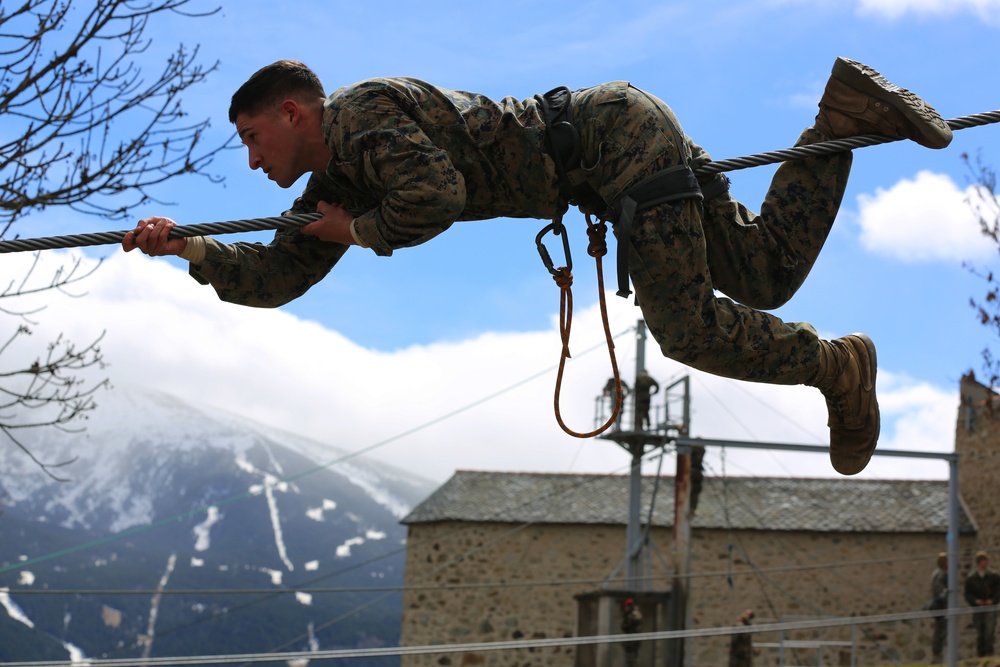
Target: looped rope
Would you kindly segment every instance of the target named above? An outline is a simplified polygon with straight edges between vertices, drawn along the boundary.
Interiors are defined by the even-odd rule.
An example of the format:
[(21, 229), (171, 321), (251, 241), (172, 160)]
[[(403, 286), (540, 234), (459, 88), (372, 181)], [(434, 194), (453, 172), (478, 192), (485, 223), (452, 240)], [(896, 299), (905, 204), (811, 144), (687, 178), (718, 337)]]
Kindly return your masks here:
[(623, 397), (619, 371), (614, 350), (614, 343), (610, 328), (604, 287), (602, 258), (607, 252), (606, 236), (607, 226), (604, 221), (593, 222), (588, 212), (586, 218), (588, 227), (587, 232), (590, 242), (588, 246), (588, 255), (595, 257), (599, 299), (602, 318), (615, 385), (615, 401), (611, 416), (606, 423), (597, 429), (586, 433), (577, 432), (567, 426), (561, 417), (560, 402), (561, 388), (566, 362), (571, 356), (569, 345), (572, 321), (572, 272), (566, 267), (561, 267), (553, 273), (553, 277), (560, 289), (560, 308), (559, 319), (562, 348), (554, 393), (554, 409), (556, 420), (565, 433), (578, 438), (588, 438), (596, 436), (607, 430), (617, 419), (622, 407)]
[(587, 230), (587, 234), (590, 240), (587, 251), (589, 256), (597, 258), (598, 263), (602, 263), (601, 258), (607, 254), (608, 247), (606, 242), (607, 226), (603, 220), (598, 220), (598, 223), (592, 223), (588, 213), (586, 216), (588, 226)]

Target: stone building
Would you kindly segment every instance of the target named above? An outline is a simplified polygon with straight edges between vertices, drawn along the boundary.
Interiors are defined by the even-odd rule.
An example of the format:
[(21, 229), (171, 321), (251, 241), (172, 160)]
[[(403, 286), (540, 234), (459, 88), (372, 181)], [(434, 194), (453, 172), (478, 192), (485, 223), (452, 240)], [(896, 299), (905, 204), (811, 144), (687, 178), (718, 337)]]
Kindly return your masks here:
[(959, 454), (959, 478), (962, 497), (976, 523), (978, 547), (995, 553), (992, 558), (994, 568), (1000, 564), (1000, 504), (997, 500), (997, 487), (1000, 474), (1000, 399), (994, 391), (976, 381), (974, 374), (970, 372), (962, 378), (960, 385), (961, 402), (956, 433), (955, 451)]
[[(819, 620), (918, 611), (927, 603), (936, 555), (946, 549), (947, 481), (901, 480), (705, 477), (692, 525), (689, 629), (731, 627), (746, 608), (755, 609), (757, 623)], [(581, 601), (603, 588), (618, 589), (625, 555), (628, 477), (460, 471), (402, 520), (408, 529), (402, 645), (459, 644), (579, 637)], [(754, 665), (840, 665), (930, 661), (931, 620), (919, 620), (802, 630), (787, 634), (761, 633), (754, 635)], [(965, 577), (976, 549), (997, 546), (1000, 522), (993, 475), (999, 470), (1000, 411), (989, 410), (997, 397), (970, 376), (963, 378), (956, 436), (962, 499), (959, 572)], [(520, 667), (580, 667), (585, 647), (553, 646), (495, 651), (474, 647), (456, 652), (403, 656), (402, 667), (449, 665), (516, 665)], [(670, 594), (674, 479), (644, 477), (642, 518), (649, 520), (648, 539), (654, 553), (646, 576), (650, 592)], [(727, 664), (730, 638), (724, 635), (689, 639), (686, 648), (693, 666)], [(960, 624), (959, 658), (973, 657), (973, 634), (965, 617)], [(617, 647), (612, 664), (625, 666), (623, 649)], [(640, 657), (657, 650), (647, 646)]]

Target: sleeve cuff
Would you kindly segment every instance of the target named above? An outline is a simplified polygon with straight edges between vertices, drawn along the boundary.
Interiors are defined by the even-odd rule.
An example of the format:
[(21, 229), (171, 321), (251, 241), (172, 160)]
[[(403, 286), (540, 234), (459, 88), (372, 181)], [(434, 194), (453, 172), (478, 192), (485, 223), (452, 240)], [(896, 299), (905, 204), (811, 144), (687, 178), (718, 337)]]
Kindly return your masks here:
[(350, 232), (354, 240), (357, 245), (363, 248), (368, 248), (369, 246), (362, 240), (357, 231), (356, 227), (357, 219), (352, 220), (350, 227)]
[(186, 246), (179, 256), (194, 265), (199, 265), (203, 263), (206, 253), (206, 244), (204, 236), (197, 236), (193, 237), (188, 237)]

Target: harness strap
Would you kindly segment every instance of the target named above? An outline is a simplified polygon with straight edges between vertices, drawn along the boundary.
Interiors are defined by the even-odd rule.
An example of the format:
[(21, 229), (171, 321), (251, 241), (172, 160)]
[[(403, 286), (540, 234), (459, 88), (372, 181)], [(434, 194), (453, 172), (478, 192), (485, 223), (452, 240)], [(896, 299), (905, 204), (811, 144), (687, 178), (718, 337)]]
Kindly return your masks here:
[(542, 109), (550, 151), (563, 192), (569, 203), (594, 212), (604, 211), (607, 202), (586, 182), (586, 175), (580, 167), (582, 152), (579, 134), (573, 122), (572, 105), (572, 92), (563, 85), (542, 95), (535, 94), (534, 98)]
[(689, 198), (703, 199), (702, 189), (691, 168), (686, 165), (678, 165), (655, 173), (641, 181), (627, 191), (613, 203), (611, 208), (615, 215), (618, 241), (617, 258), (618, 296), (625, 297), (630, 296), (628, 268), (630, 239), (634, 214), (657, 205)]

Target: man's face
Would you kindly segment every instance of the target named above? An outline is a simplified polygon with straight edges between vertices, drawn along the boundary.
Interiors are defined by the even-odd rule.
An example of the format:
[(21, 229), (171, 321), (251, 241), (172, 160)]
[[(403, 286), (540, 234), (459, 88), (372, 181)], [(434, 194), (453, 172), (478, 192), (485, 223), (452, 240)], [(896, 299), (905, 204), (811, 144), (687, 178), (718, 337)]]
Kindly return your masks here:
[(976, 564), (977, 568), (980, 572), (985, 572), (989, 564), (989, 560), (985, 558), (980, 558), (982, 559), (977, 560)]
[(239, 114), (236, 119), (236, 128), (241, 141), (248, 148), (249, 165), (252, 170), (261, 169), (273, 181), (283, 188), (289, 188), (306, 170), (302, 165), (299, 147), (301, 142), (295, 130), (295, 114), (279, 109), (263, 111), (255, 114)]

